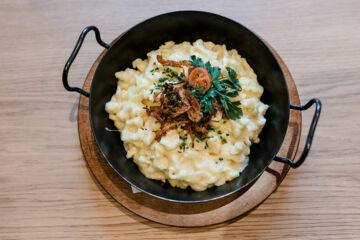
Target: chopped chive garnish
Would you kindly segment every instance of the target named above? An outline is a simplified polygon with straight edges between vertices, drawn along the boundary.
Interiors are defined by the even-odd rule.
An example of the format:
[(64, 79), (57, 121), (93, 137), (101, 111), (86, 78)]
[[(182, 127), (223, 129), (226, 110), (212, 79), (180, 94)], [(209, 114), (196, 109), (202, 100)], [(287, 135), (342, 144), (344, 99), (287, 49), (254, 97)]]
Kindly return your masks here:
[(223, 144), (227, 143), (227, 142), (226, 138), (225, 138), (221, 136), (220, 137)]

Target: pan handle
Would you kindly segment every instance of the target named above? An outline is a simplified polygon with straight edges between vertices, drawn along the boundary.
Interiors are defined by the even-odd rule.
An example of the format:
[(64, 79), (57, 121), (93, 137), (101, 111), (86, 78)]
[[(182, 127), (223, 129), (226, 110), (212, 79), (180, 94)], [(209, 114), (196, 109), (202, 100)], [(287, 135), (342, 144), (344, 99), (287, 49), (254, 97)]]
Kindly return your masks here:
[(322, 105), (320, 100), (316, 98), (314, 98), (304, 105), (294, 105), (290, 104), (290, 109), (299, 110), (301, 111), (309, 109), (315, 102), (316, 106), (316, 107), (314, 115), (311, 124), (308, 134), (306, 142), (305, 147), (299, 159), (295, 163), (294, 161), (287, 158), (280, 157), (276, 156), (274, 158), (275, 161), (281, 162), (287, 164), (289, 164), (291, 168), (296, 168), (300, 166), (305, 160), (310, 150), (315, 131), (320, 115), (321, 111), (321, 107)]
[(106, 43), (101, 40), (100, 33), (97, 27), (93, 26), (88, 26), (83, 29), (83, 30), (80, 35), (78, 40), (71, 54), (64, 67), (62, 78), (63, 84), (66, 90), (71, 91), (75, 91), (87, 97), (90, 97), (90, 93), (82, 89), (77, 87), (73, 87), (69, 86), (68, 79), (68, 72), (70, 68), (71, 65), (75, 59), (78, 53), (87, 34), (89, 32), (93, 30), (95, 32), (95, 36), (98, 43), (99, 44), (105, 48), (108, 49), (110, 48), (110, 45)]

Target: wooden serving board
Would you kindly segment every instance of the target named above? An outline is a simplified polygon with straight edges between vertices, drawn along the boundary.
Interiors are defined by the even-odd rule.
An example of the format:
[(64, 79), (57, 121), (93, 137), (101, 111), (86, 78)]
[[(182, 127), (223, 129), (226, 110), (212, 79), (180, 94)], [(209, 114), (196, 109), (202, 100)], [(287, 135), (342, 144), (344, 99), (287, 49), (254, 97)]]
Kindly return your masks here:
[[(131, 186), (118, 175), (107, 163), (99, 149), (93, 137), (89, 117), (89, 99), (81, 95), (78, 110), (78, 127), (80, 142), (85, 160), (91, 173), (95, 176), (95, 178), (106, 191), (111, 196), (120, 204), (134, 213), (152, 221), (168, 225), (186, 227), (195, 227), (216, 224), (241, 216), (258, 206), (272, 194), (277, 188), (285, 177), (289, 170), (289, 166), (278, 162), (273, 161), (257, 181), (250, 187), (242, 191), (221, 199), (208, 202), (191, 204), (170, 202), (152, 197), (144, 193), (133, 193)], [(302, 121), (301, 111), (290, 110), (289, 126), (282, 147), (277, 155), (293, 159), (295, 157), (300, 140)], [(285, 75), (290, 97), (290, 103), (300, 105), (300, 101), (296, 86), (291, 75), (286, 66), (278, 54), (272, 49), (273, 52), (280, 64)], [(95, 61), (90, 70), (86, 78), (83, 89), (89, 90), (96, 69), (100, 61), (107, 50), (104, 50)], [(113, 209), (120, 214), (123, 214), (116, 208)]]

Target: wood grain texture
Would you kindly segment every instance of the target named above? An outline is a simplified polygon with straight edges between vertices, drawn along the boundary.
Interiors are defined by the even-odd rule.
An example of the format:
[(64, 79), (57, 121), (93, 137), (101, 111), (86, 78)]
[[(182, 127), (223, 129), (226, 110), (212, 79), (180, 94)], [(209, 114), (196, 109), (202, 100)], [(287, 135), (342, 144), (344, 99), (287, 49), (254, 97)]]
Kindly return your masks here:
[[(350, 0), (287, 1), (283, 0), (237, 1), (175, 1), (156, 0), (120, 1), (15, 1), (5, 0), (0, 2), (0, 159), (0, 239), (203, 239), (207, 238), (230, 239), (237, 237), (243, 239), (360, 239), (360, 164), (359, 160), (360, 152), (360, 28), (360, 1)], [(306, 162), (298, 170), (291, 170), (281, 186), (263, 204), (243, 218), (223, 224), (201, 228), (183, 228), (169, 227), (151, 222), (135, 215), (117, 204), (95, 184), (83, 158), (78, 138), (76, 117), (77, 113), (78, 95), (64, 91), (61, 81), (62, 68), (71, 51), (82, 27), (93, 24), (98, 26), (105, 41), (109, 42), (119, 34), (135, 24), (152, 16), (165, 12), (184, 9), (193, 9), (210, 11), (229, 17), (243, 24), (265, 39), (276, 49), (288, 66), (296, 82), (302, 104), (313, 97), (319, 97), (323, 103), (323, 109), (311, 151)], [(72, 85), (81, 86), (92, 63), (102, 50), (95, 42), (93, 34), (89, 34), (71, 70), (69, 78)], [(309, 110), (303, 114), (303, 134), (305, 134), (313, 113)]]
[[(218, 200), (203, 203), (191, 204), (170, 202), (155, 198), (141, 192), (136, 194), (133, 193), (130, 185), (115, 172), (106, 161), (96, 143), (92, 133), (89, 115), (89, 99), (84, 96), (80, 96), (78, 111), (78, 128), (81, 147), (89, 169), (99, 183), (112, 198), (116, 201), (134, 213), (145, 218), (155, 222), (173, 226), (184, 227), (199, 227), (222, 223), (237, 217), (242, 216), (259, 205), (269, 197), (277, 188), (281, 183), (289, 171), (289, 165), (273, 161), (258, 180), (245, 189)], [(290, 111), (289, 126), (283, 143), (277, 155), (286, 157), (290, 159), (294, 159), (300, 140), (302, 120), (300, 111)], [(272, 49), (284, 73), (290, 97), (290, 103), (300, 105), (300, 99), (293, 79), (288, 69), (276, 52)], [(82, 89), (89, 91), (96, 70), (102, 58), (107, 51), (105, 49), (96, 60), (89, 71)]]

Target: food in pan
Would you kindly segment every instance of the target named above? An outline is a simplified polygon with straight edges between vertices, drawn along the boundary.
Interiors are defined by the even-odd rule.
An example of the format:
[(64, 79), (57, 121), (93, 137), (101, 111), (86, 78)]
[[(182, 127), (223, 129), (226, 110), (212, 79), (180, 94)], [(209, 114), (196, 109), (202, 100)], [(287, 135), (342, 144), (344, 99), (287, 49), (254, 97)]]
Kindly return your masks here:
[(245, 59), (240, 56), (236, 50), (227, 50), (225, 45), (217, 45), (211, 42), (205, 42), (198, 40), (192, 44), (188, 42), (177, 44), (171, 41), (167, 42), (158, 49), (148, 53), (146, 60), (136, 59), (132, 64), (134, 69), (129, 68), (115, 73), (118, 83), (116, 92), (105, 106), (110, 118), (121, 133), (121, 138), (127, 153), (127, 158), (131, 158), (138, 165), (141, 172), (148, 178), (169, 182), (171, 186), (183, 188), (191, 187), (194, 191), (202, 191), (213, 186), (218, 186), (239, 176), (248, 163), (251, 144), (260, 142), (258, 137), (266, 122), (265, 115), (268, 106), (259, 100), (263, 92), (263, 87), (258, 83), (256, 75)]

